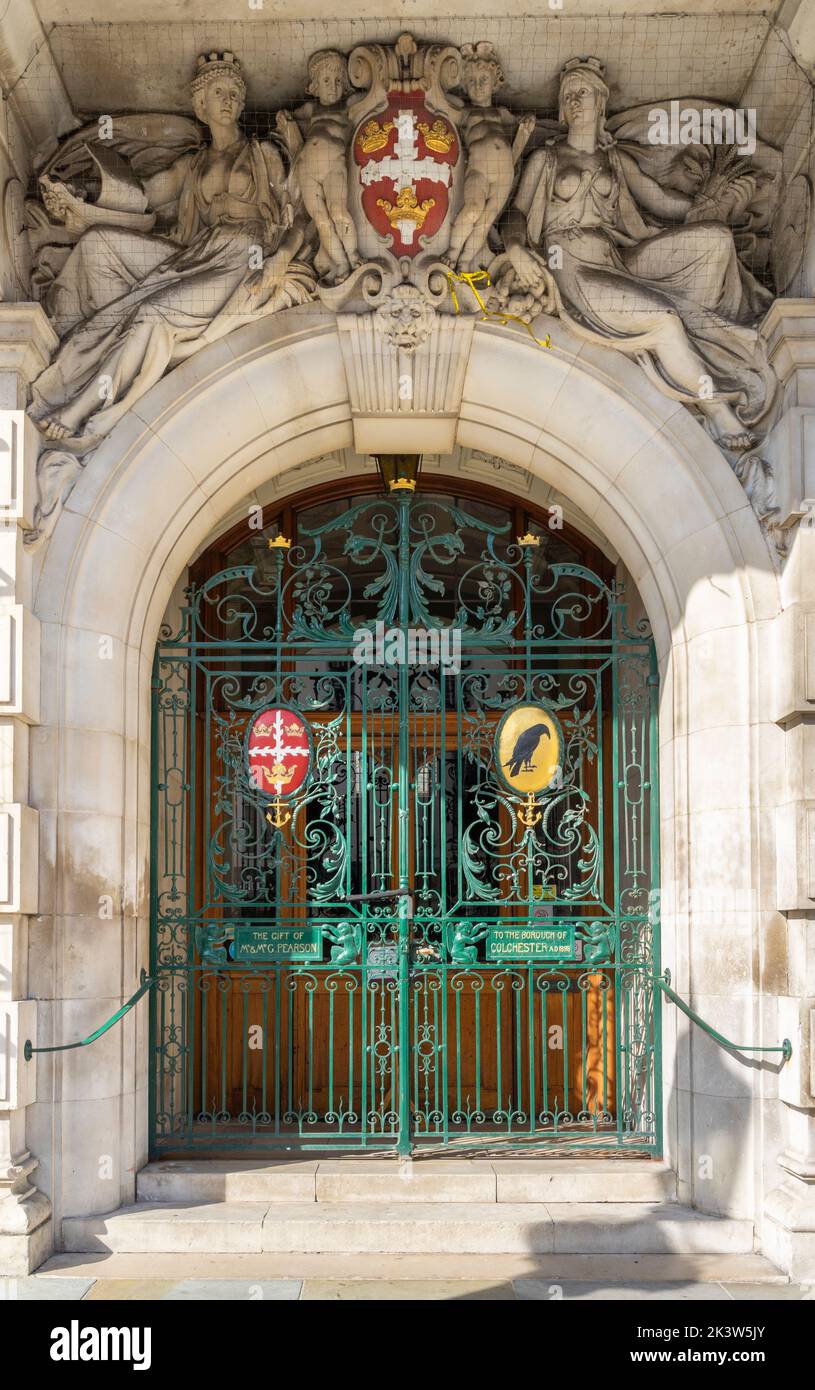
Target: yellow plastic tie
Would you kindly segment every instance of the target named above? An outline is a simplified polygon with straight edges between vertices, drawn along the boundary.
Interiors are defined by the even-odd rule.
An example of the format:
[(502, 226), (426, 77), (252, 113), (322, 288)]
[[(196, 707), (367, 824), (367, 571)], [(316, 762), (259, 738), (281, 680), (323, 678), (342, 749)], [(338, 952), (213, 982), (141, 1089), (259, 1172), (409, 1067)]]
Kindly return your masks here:
[(492, 282), (488, 272), (481, 270), (473, 272), (449, 272), (447, 278), (456, 313), (461, 314), (460, 306), (454, 285), (456, 280), (467, 284), (473, 293), (481, 311), (481, 321), (490, 321), (505, 325), (512, 321), (520, 324), (536, 344), (546, 348), (551, 348), (551, 340), (548, 334), (545, 339), (538, 339), (534, 334), (529, 324), (519, 316), (507, 313), (503, 314), (489, 311), (476, 286), (477, 282), (486, 282), (486, 286), (490, 286)]

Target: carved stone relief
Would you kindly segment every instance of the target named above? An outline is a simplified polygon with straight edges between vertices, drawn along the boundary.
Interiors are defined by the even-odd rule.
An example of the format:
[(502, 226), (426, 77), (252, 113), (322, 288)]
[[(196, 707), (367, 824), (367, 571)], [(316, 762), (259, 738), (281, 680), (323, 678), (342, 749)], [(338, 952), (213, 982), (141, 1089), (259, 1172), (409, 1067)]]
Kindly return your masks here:
[(10, 269), (13, 285), (23, 293), (27, 293), (31, 272), (31, 255), (28, 240), (25, 234), (25, 197), (22, 183), (17, 177), (11, 177), (6, 182), (2, 190), (2, 214), (0, 220), (3, 236), (5, 265)]
[[(240, 127), (246, 87), (239, 59), (229, 51), (201, 55), (189, 90), (195, 119), (150, 114), (115, 117), (72, 133), (39, 172), (40, 200), (27, 206), (33, 286), (62, 340), (53, 360), (33, 385), (30, 413), (44, 437), (37, 534), (45, 534), (84, 460), (134, 403), (173, 366), (243, 323), (316, 299), (340, 315), (369, 315), (382, 352), (411, 355), (428, 342), (441, 315), (514, 315), (533, 327), (541, 313), (555, 314), (578, 336), (636, 359), (660, 389), (698, 413), (766, 519), (772, 516), (772, 483), (761, 457), (761, 442), (772, 421), (779, 391), (757, 328), (772, 299), (770, 271), (789, 284), (809, 213), (809, 190), (796, 185), (793, 215), (785, 215), (780, 153), (759, 141), (749, 158), (734, 147), (694, 144), (662, 148), (649, 143), (645, 108), (607, 116), (608, 85), (599, 59), (572, 58), (561, 71), (558, 118), (514, 113), (495, 100), (502, 83), (501, 60), (490, 44), (421, 44), (405, 33), (393, 45), (366, 43), (346, 55), (330, 50), (311, 55), (305, 101), (292, 111), (280, 110), (268, 140), (247, 136)], [(769, 255), (770, 229), (784, 230), (773, 261)], [(467, 276), (480, 277), (480, 298), (465, 292)]]

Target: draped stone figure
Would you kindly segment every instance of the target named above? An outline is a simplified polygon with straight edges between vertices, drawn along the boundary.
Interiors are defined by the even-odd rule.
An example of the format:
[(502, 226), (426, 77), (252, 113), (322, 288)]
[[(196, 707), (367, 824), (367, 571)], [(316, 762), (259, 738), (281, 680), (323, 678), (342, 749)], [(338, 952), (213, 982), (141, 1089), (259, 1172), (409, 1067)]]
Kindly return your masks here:
[(773, 298), (739, 262), (728, 221), (735, 219), (755, 191), (755, 177), (737, 170), (731, 179), (718, 177), (693, 197), (664, 188), (644, 173), (633, 158), (617, 147), (604, 126), (608, 91), (597, 58), (567, 62), (561, 76), (559, 115), (567, 133), (529, 156), (503, 228), (511, 268), (510, 287), (529, 313), (530, 298), (541, 309), (552, 307), (577, 335), (636, 357), (664, 392), (701, 410), (720, 445), (739, 452), (755, 443), (754, 428), (768, 416), (777, 384), (755, 327)]
[(311, 298), (315, 282), (308, 268), (293, 261), (305, 241), (305, 221), (292, 215), (280, 155), (272, 144), (248, 138), (238, 127), (246, 90), (239, 62), (231, 53), (201, 56), (191, 88), (194, 113), (209, 129), (211, 141), (196, 151), (183, 154), (164, 171), (145, 181), (145, 191), (153, 207), (177, 206), (177, 223), (168, 237), (106, 224), (82, 234), (49, 290), (46, 306), (63, 341), (54, 359), (33, 384), (31, 415), (45, 436), (63, 451), (81, 455), (93, 449), (135, 402), (175, 364), (246, 321)]

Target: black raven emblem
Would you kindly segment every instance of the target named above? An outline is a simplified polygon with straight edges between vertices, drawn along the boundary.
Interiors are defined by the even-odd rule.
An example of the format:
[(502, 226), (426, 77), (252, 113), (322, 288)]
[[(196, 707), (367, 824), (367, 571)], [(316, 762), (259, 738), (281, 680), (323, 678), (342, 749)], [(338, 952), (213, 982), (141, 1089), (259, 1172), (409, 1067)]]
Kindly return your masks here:
[(509, 777), (517, 777), (522, 771), (529, 772), (535, 770), (531, 760), (540, 740), (542, 734), (549, 738), (551, 737), (549, 727), (544, 723), (538, 723), (531, 726), (519, 735), (509, 759), (504, 763), (504, 767), (509, 767)]

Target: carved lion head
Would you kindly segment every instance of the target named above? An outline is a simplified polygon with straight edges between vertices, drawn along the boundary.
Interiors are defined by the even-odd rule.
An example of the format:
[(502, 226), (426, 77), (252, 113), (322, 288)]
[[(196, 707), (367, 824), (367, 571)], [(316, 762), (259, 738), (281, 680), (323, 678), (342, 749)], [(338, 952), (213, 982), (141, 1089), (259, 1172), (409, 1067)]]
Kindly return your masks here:
[(409, 352), (415, 351), (430, 335), (435, 319), (435, 310), (417, 287), (412, 285), (401, 284), (394, 287), (388, 296), (377, 308), (375, 314), (375, 328), (393, 348)]

